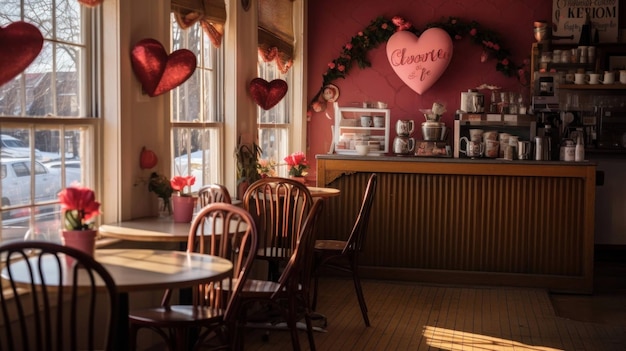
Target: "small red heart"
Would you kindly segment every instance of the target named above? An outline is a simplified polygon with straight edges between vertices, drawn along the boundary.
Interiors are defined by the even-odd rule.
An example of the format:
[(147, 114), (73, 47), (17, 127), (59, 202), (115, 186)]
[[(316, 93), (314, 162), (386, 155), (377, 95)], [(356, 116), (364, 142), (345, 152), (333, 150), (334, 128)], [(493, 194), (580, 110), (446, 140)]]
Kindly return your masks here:
[(185, 82), (194, 73), (196, 66), (196, 56), (190, 50), (182, 49), (175, 51), (168, 55), (163, 46), (160, 42), (154, 39), (143, 39), (134, 46), (131, 53), (132, 67), (144, 90), (151, 97), (157, 96), (169, 91)]
[(22, 72), (31, 64), (41, 51), (43, 44), (43, 37), (40, 31), (34, 26), (21, 20), (10, 24), (4, 28), (0, 27), (0, 86), (8, 82)]
[(102, 0), (78, 0), (78, 2), (86, 6), (90, 7), (94, 7), (99, 5), (104, 1)]
[(250, 83), (249, 90), (252, 97), (257, 104), (262, 108), (266, 110), (270, 109), (280, 102), (286, 94), (288, 89), (288, 85), (286, 81), (279, 79), (275, 79), (268, 83), (267, 81), (261, 78), (254, 78)]

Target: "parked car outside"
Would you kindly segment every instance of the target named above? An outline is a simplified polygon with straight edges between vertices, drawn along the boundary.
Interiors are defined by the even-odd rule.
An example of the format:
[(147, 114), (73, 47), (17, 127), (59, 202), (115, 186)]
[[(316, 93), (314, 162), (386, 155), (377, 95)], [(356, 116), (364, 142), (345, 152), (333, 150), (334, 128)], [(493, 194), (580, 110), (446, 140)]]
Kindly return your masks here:
[[(2, 196), (1, 203), (2, 207), (30, 204), (31, 198), (31, 160), (27, 158), (2, 158), (0, 164), (0, 175), (2, 183)], [(61, 191), (62, 187), (60, 175), (58, 172), (52, 172), (41, 163), (35, 160), (34, 165), (35, 192), (33, 197), (35, 202), (56, 200), (57, 194)], [(19, 216), (19, 211), (12, 211), (8, 213), (3, 212), (3, 219)]]
[[(0, 157), (21, 158), (30, 158), (30, 147), (21, 140), (9, 135), (4, 134), (0, 134)], [(39, 150), (35, 149), (35, 158), (39, 160), (43, 157)]]
[[(81, 183), (81, 164), (80, 160), (66, 160), (64, 164), (65, 166), (65, 171), (66, 187), (71, 186), (74, 182)], [(62, 162), (60, 161), (52, 161), (43, 163), (51, 172), (58, 172), (60, 176)]]

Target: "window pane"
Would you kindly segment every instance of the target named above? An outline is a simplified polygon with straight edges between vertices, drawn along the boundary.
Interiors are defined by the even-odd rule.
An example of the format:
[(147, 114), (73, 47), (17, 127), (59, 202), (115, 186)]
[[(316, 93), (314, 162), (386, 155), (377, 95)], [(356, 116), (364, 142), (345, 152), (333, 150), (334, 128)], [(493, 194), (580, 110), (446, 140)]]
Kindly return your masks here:
[(79, 107), (80, 96), (79, 95), (80, 89), (78, 77), (80, 59), (82, 51), (75, 47), (64, 45), (58, 45), (57, 54), (56, 84), (57, 106), (57, 111), (56, 115), (61, 116), (78, 116), (80, 112)]
[(173, 150), (175, 155), (172, 173), (175, 176), (185, 176), (192, 175), (196, 177), (195, 185), (191, 187), (192, 192), (197, 192), (201, 186), (219, 181), (219, 152), (215, 152), (219, 149), (219, 130), (215, 128), (173, 128), (172, 140), (174, 141)]
[(82, 28), (79, 15), (80, 5), (77, 0), (57, 0), (56, 13), (56, 39), (60, 41), (64, 41), (78, 44), (81, 43), (81, 38)]

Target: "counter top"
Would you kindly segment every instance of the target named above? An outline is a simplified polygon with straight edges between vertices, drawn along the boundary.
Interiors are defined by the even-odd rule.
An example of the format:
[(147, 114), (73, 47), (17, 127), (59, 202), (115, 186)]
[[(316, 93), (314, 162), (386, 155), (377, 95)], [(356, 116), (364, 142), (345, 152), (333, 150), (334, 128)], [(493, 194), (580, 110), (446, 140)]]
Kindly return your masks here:
[(315, 159), (334, 160), (351, 160), (374, 161), (418, 162), (439, 163), (474, 164), (486, 164), (529, 165), (571, 166), (582, 166), (597, 165), (594, 161), (575, 162), (555, 161), (516, 160), (508, 160), (500, 158), (495, 159), (485, 158), (474, 159), (466, 158), (440, 157), (430, 157), (407, 155), (386, 154), (379, 156), (365, 156), (355, 155), (333, 154), (318, 154)]

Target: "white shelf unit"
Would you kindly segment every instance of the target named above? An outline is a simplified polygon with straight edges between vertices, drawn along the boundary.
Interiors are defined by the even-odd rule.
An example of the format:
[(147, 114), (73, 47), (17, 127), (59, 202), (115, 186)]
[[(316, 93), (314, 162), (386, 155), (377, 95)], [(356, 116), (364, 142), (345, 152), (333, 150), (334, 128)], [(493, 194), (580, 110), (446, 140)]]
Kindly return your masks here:
[[(379, 141), (382, 146), (378, 151), (370, 151), (369, 155), (381, 155), (389, 152), (390, 109), (370, 108), (348, 107), (341, 107), (336, 103), (334, 103), (335, 117), (335, 130), (334, 134), (335, 150), (336, 154), (351, 154), (356, 155), (357, 153), (354, 147), (355, 143), (359, 141)], [(360, 116), (383, 116), (385, 120), (384, 127), (362, 127), (360, 121)]]

